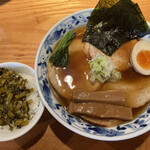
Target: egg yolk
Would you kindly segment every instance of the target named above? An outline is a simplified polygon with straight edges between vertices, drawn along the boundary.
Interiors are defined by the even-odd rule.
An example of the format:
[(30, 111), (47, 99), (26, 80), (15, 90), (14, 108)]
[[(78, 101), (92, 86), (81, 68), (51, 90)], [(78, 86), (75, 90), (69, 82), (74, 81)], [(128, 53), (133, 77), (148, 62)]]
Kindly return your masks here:
[(139, 65), (143, 68), (147, 70), (150, 69), (150, 51), (146, 50), (142, 50), (142, 51), (138, 53), (137, 57), (137, 61)]

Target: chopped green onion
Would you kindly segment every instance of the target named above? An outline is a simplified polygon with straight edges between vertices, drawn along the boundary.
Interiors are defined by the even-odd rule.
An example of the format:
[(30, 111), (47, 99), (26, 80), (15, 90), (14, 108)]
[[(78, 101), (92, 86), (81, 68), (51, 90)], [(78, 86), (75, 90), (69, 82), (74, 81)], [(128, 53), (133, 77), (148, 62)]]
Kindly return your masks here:
[(115, 70), (115, 66), (109, 57), (103, 54), (99, 54), (101, 55), (97, 55), (96, 57), (89, 61), (91, 73), (91, 81), (94, 82), (96, 80), (98, 80), (103, 83), (108, 80), (113, 81), (113, 82), (117, 80), (121, 79), (121, 73)]

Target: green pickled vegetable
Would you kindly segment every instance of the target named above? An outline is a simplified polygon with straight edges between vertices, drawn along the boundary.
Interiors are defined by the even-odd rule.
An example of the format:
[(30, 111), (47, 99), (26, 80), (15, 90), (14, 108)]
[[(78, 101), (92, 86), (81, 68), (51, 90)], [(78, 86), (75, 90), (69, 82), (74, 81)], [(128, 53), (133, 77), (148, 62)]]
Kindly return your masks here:
[(30, 109), (29, 105), (34, 101), (31, 99), (27, 101), (26, 99), (29, 94), (34, 90), (32, 89), (28, 89), (26, 86), (27, 80), (22, 78), (20, 75), (14, 72), (4, 68), (0, 68), (0, 125), (3, 126), (7, 125), (9, 126), (11, 131), (15, 128), (14, 127), (20, 128), (23, 126), (28, 125), (30, 119), (30, 115), (29, 113)]
[(9, 105), (13, 97), (13, 93), (9, 92), (7, 96), (7, 101)]
[(14, 96), (16, 97), (14, 98), (18, 99), (26, 96), (29, 92), (30, 91), (24, 91), (20, 93)]
[(59, 43), (50, 57), (49, 60), (51, 63), (53, 65), (57, 67), (67, 67), (69, 55), (68, 48), (69, 45), (73, 39), (75, 35), (75, 31), (69, 31), (71, 32), (67, 32), (64, 36)]
[(143, 37), (145, 35), (150, 33), (150, 29), (138, 5), (139, 4), (136, 4), (130, 0), (99, 0), (98, 4), (97, 5), (93, 11), (88, 21), (85, 34), (83, 38), (83, 41), (91, 44), (96, 47), (100, 50), (105, 54), (109, 56), (111, 56), (121, 45), (130, 40)]

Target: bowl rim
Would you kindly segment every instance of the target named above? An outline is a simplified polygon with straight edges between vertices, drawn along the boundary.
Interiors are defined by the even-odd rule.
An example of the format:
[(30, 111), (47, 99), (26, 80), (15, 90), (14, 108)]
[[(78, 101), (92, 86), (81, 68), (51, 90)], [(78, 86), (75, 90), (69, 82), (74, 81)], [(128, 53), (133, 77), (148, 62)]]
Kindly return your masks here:
[[(40, 119), (44, 111), (44, 106), (41, 100), (40, 99), (40, 104), (38, 109), (36, 113), (34, 114), (38, 113), (38, 115), (36, 115), (36, 119), (33, 120), (34, 116), (33, 117), (31, 120), (33, 121), (31, 122), (26, 126), (24, 126), (24, 129), (19, 132), (17, 133), (19, 134), (15, 134), (7, 138), (0, 139), (0, 142), (3, 142), (13, 140), (22, 136), (31, 130), (37, 123)], [(23, 63), (17, 62), (2, 62), (4, 63), (0, 63), (0, 68), (2, 64), (2, 67), (5, 66), (4, 68), (11, 68), (13, 67), (8, 67), (6, 65), (10, 66), (14, 66), (15, 69), (15, 65), (19, 65), (19, 67), (21, 66), (27, 68), (31, 73), (31, 75), (32, 73), (35, 79), (35, 72), (33, 68)], [(10, 69), (12, 70), (14, 69)]]
[(38, 68), (38, 62), (40, 51), (43, 45), (43, 44), (47, 37), (51, 32), (56, 27), (62, 22), (66, 19), (70, 17), (79, 13), (81, 13), (87, 11), (91, 11), (94, 9), (92, 8), (87, 8), (89, 9), (84, 9), (73, 13), (65, 17), (59, 21), (53, 26), (50, 28), (42, 40), (40, 44), (36, 55), (35, 64), (35, 77), (37, 88), (38, 91), (43, 103), (52, 116), (61, 124), (73, 132), (85, 137), (92, 139), (104, 141), (118, 141), (127, 140), (141, 135), (149, 131), (150, 130), (150, 126), (148, 126), (142, 129), (130, 134), (130, 133), (126, 135), (117, 136), (113, 137), (107, 137), (99, 135), (93, 135), (86, 133), (82, 131), (80, 131), (77, 129), (76, 129), (70, 125), (69, 125), (64, 121), (57, 116), (50, 107), (47, 103), (43, 95), (38, 82), (38, 75), (36, 74), (38, 74), (37, 70), (38, 72), (37, 66)]

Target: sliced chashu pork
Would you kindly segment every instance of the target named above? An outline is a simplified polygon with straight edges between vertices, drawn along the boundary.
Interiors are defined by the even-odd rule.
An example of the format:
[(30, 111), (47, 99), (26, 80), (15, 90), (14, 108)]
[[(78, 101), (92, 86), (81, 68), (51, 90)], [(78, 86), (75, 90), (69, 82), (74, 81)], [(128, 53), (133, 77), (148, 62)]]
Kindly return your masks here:
[(126, 94), (126, 106), (132, 107), (135, 108), (142, 106), (148, 102), (150, 101), (150, 76), (143, 76), (137, 73), (131, 68), (128, 69), (128, 70), (122, 73), (122, 79), (114, 83), (112, 82), (108, 82), (104, 84), (101, 88), (101, 90), (121, 90), (125, 92)]
[[(90, 71), (89, 65), (86, 59), (86, 56), (83, 51), (84, 47), (84, 43), (81, 42), (81, 39), (74, 39), (72, 43), (70, 44), (69, 49), (69, 58), (68, 67), (65, 69), (59, 67), (51, 66), (49, 62), (47, 64), (48, 77), (50, 82), (52, 85), (61, 96), (67, 99), (71, 99), (72, 97), (72, 93), (73, 89), (82, 89), (86, 90), (93, 91), (97, 90), (101, 85), (101, 83), (99, 82), (91, 83), (89, 79)], [(83, 58), (84, 56), (84, 60)]]
[(103, 118), (99, 119), (101, 118), (96, 118), (87, 116), (83, 116), (82, 114), (82, 116), (80, 115), (81, 118), (86, 121), (90, 123), (104, 127), (111, 127), (116, 126), (123, 123), (123, 121), (118, 119), (109, 119), (111, 118), (107, 119), (108, 118), (102, 119)]
[[(116, 70), (121, 71), (123, 71), (129, 68), (130, 66), (130, 53), (132, 50), (134, 46), (137, 42), (137, 40), (133, 40), (124, 44), (117, 50), (116, 49), (116, 53), (115, 51), (114, 54), (110, 57), (114, 64), (115, 64), (116, 68)], [(97, 54), (101, 54), (102, 52), (98, 49), (92, 45), (88, 43), (85, 43), (84, 52), (87, 56), (89, 59), (94, 58)]]
[[(102, 90), (121, 90), (125, 92), (126, 94), (126, 105), (130, 107), (136, 108), (142, 106), (148, 102), (150, 101), (150, 77), (148, 76), (144, 76), (140, 75), (133, 70), (132, 69), (130, 63), (130, 54), (134, 46), (137, 42), (137, 40), (133, 40), (131, 41), (126, 43), (121, 46), (110, 58), (114, 63), (116, 67), (116, 70), (121, 71), (127, 71), (129, 75), (125, 74), (127, 75), (129, 80), (123, 77), (123, 79), (114, 83), (112, 82), (108, 82), (103, 85), (101, 89)], [(87, 58), (94, 58), (97, 54), (98, 53), (102, 53), (102, 52), (90, 44), (89, 43), (85, 43), (84, 53), (89, 57)], [(130, 79), (131, 77), (131, 81)]]

